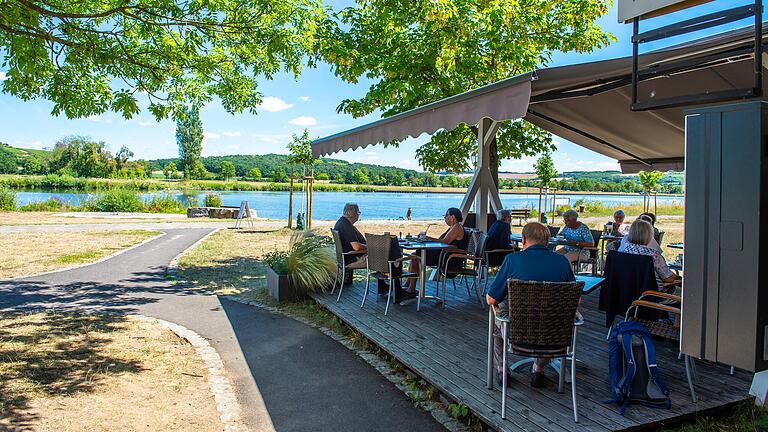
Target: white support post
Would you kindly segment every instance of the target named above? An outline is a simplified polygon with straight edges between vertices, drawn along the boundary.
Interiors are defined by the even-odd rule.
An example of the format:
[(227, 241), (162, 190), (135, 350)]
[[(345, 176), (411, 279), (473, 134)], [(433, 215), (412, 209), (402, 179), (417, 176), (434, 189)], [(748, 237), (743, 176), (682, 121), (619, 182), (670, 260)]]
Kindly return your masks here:
[(478, 145), (478, 154), (476, 171), (461, 204), (461, 211), (465, 217), (474, 201), (476, 217), (476, 228), (487, 232), (487, 218), (490, 204), (494, 212), (500, 210), (502, 206), (498, 190), (492, 177), (490, 169), (490, 158), (489, 149), (491, 141), (495, 138), (499, 123), (489, 118), (483, 118), (478, 125), (477, 141)]

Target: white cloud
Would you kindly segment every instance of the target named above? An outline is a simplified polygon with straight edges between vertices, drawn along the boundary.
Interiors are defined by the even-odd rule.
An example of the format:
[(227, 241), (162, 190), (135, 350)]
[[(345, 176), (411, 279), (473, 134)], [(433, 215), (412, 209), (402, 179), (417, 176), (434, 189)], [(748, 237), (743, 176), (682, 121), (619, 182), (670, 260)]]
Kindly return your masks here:
[(290, 120), (289, 123), (300, 126), (313, 126), (317, 124), (317, 120), (313, 117), (309, 116), (300, 116)]
[(237, 131), (224, 131), (221, 133), (223, 136), (232, 137), (237, 137), (241, 136), (241, 132)]
[(221, 136), (219, 134), (208, 132), (204, 132), (203, 135), (205, 139), (209, 139), (213, 140), (214, 139), (219, 139)]
[(263, 135), (258, 134), (253, 137), (262, 142), (272, 144), (285, 144), (290, 139), (290, 135), (286, 134), (267, 134)]
[(100, 115), (91, 115), (86, 118), (86, 120), (99, 123), (112, 123), (111, 119), (106, 118)]
[(262, 109), (269, 112), (277, 112), (286, 110), (292, 108), (294, 104), (289, 104), (285, 102), (281, 99), (277, 97), (268, 96), (263, 98), (262, 97), (262, 101), (258, 106)]
[(149, 121), (139, 121), (139, 123), (138, 124), (143, 127), (146, 127), (151, 126), (156, 123), (155, 122)]
[(305, 102), (308, 102), (310, 99), (310, 97), (308, 96), (300, 96), (299, 99)]
[(7, 73), (4, 71), (0, 71), (0, 81), (3, 81), (7, 79)]

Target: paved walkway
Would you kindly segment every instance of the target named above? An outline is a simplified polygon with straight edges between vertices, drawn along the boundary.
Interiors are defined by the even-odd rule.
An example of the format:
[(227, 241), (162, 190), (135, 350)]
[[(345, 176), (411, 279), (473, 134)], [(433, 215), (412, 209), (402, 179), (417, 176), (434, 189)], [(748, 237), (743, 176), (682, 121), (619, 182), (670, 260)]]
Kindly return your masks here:
[(210, 232), (212, 228), (164, 228), (167, 235), (103, 262), (73, 270), (20, 280), (0, 282), (0, 311), (32, 308), (83, 309), (107, 312), (138, 313), (163, 319), (188, 327), (207, 339), (219, 353), (230, 374), (243, 409), (247, 428), (256, 431), (375, 431), (404, 430), (437, 431), (443, 429), (430, 415), (414, 407), (399, 390), (355, 354), (315, 329), (285, 317), (198, 291), (179, 288), (165, 278), (166, 266), (173, 258)]

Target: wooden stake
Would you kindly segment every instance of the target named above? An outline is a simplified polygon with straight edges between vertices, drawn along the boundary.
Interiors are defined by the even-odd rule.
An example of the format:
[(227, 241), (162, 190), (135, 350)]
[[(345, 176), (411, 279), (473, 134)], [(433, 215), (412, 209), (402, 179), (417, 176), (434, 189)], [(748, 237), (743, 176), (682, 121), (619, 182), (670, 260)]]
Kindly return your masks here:
[(291, 175), (290, 180), (289, 198), (288, 221), (288, 228), (292, 230), (292, 215), (293, 187), (294, 177), (295, 176)]

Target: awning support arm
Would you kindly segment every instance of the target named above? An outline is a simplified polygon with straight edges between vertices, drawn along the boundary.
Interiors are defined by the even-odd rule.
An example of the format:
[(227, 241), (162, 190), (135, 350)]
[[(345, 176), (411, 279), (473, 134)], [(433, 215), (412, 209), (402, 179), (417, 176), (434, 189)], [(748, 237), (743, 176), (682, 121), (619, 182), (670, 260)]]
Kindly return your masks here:
[(536, 116), (544, 120), (564, 128), (568, 130), (607, 146), (615, 150), (625, 154), (631, 158), (647, 166), (652, 166), (652, 164), (637, 156), (623, 149), (600, 138), (586, 132), (580, 130), (563, 122), (543, 114), (538, 113), (528, 109), (528, 114)]

